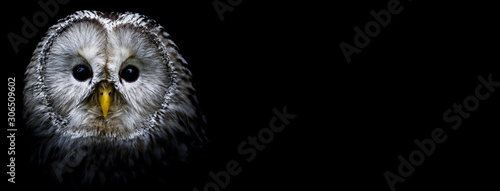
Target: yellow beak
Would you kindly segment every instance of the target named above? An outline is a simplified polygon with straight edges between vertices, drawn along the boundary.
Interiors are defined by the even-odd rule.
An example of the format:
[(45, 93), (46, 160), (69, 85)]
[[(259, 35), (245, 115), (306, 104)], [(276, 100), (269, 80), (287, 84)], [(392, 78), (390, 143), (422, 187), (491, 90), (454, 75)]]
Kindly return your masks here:
[(99, 86), (99, 101), (104, 118), (105, 117), (107, 116), (108, 111), (110, 107), (113, 96), (112, 94), (113, 94), (111, 85), (108, 84), (106, 85)]

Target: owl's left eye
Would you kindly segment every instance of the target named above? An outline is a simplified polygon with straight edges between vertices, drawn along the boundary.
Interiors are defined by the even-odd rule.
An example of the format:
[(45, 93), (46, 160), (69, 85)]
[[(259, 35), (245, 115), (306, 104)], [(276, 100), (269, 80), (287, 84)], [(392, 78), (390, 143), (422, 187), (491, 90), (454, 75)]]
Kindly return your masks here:
[(81, 81), (85, 81), (91, 77), (92, 76), (92, 72), (89, 66), (85, 65), (81, 64), (83, 65), (78, 65), (73, 68), (73, 76), (76, 80)]
[(128, 82), (133, 82), (137, 80), (139, 76), (139, 69), (136, 67), (132, 65), (128, 65), (120, 71), (120, 74), (119, 74), (121, 78)]

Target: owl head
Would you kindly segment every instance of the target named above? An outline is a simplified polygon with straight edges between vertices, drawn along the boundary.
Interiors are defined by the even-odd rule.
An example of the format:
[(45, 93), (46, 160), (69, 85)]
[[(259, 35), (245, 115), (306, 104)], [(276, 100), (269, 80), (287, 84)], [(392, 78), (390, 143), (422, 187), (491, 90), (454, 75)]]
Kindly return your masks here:
[(177, 47), (163, 28), (154, 21), (136, 13), (105, 13), (94, 11), (79, 11), (61, 20), (50, 28), (36, 48), (25, 74), (24, 103), (24, 116), (27, 126), (39, 140), (35, 160), (48, 165), (52, 162), (64, 161), (77, 148), (85, 148), (86, 152), (80, 158), (92, 162), (78, 165), (109, 165), (105, 168), (112, 172), (112, 164), (103, 164), (115, 160), (132, 156), (142, 156), (151, 155), (161, 161), (174, 158), (183, 161), (187, 160), (189, 153), (201, 147), (206, 139), (203, 130), (204, 119), (199, 109), (191, 79), (191, 75), (186, 62), (178, 52)]

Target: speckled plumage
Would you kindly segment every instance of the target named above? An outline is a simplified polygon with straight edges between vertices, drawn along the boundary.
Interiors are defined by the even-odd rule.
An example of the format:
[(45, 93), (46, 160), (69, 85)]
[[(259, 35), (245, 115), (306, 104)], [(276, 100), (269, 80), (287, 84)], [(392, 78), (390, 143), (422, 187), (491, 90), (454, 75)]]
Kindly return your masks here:
[[(191, 75), (186, 62), (178, 52), (177, 48), (163, 28), (154, 21), (136, 13), (105, 13), (94, 11), (78, 11), (52, 26), (37, 47), (25, 74), (24, 103), (24, 116), (28, 128), (37, 139), (32, 161), (51, 170), (54, 164), (61, 165), (74, 171), (61, 177), (57, 181), (70, 181), (85, 184), (132, 181), (139, 176), (173, 164), (187, 164), (193, 157), (193, 153), (199, 153), (206, 141), (204, 129), (204, 118), (199, 110), (194, 88), (191, 82)], [(111, 84), (116, 92), (107, 117), (103, 116), (96, 99), (96, 86), (104, 83)], [(74, 66), (82, 63), (89, 65), (92, 71), (92, 77), (84, 82), (76, 80), (71, 73)], [(135, 65), (139, 71), (139, 78), (134, 82), (127, 82), (120, 78), (120, 70), (127, 65)]]

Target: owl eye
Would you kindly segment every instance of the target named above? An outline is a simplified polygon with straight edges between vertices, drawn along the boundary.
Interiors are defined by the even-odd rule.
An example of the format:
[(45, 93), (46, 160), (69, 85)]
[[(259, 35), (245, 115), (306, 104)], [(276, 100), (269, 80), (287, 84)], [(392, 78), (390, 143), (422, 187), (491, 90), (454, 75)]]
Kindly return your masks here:
[(137, 80), (139, 76), (139, 72), (138, 68), (132, 65), (128, 65), (120, 71), (120, 74), (119, 74), (121, 78), (128, 82), (133, 82)]
[(76, 80), (81, 81), (85, 81), (91, 77), (92, 76), (92, 72), (89, 66), (85, 65), (78, 65), (73, 68), (73, 76)]

